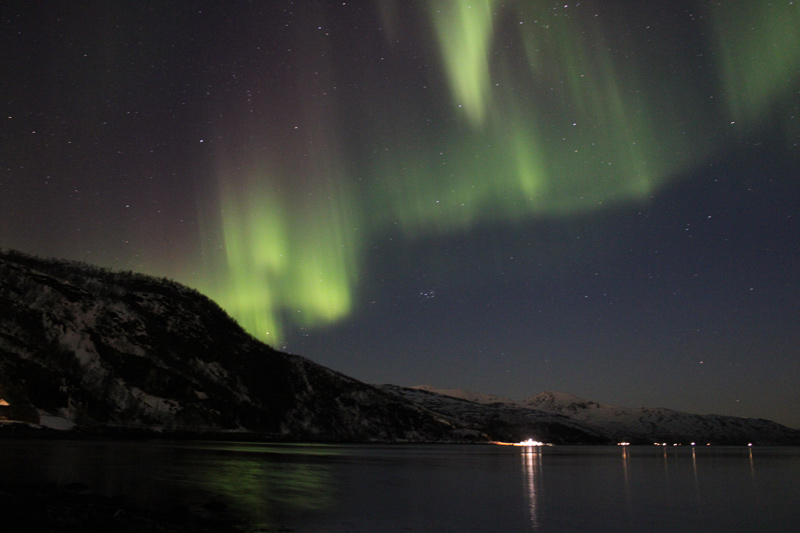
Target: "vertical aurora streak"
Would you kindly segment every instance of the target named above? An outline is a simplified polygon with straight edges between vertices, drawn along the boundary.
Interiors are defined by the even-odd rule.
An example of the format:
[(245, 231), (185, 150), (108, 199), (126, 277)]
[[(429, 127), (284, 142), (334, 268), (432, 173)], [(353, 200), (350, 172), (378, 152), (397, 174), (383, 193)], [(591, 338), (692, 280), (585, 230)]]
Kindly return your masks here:
[[(695, 94), (686, 78), (652, 65), (662, 54), (643, 55), (637, 41), (611, 32), (600, 3), (584, 2), (571, 6), (541, 1), (460, 0), (424, 3), (413, 22), (429, 31), (425, 42), (415, 44), (429, 61), (430, 85), (426, 92), (442, 112), (432, 126), (408, 126), (390, 102), (412, 99), (415, 89), (397, 84), (362, 88), (373, 99), (387, 103), (386, 115), (397, 114), (404, 131), (387, 130), (359, 132), (375, 145), (354, 147), (340, 130), (341, 116), (353, 108), (343, 104), (342, 73), (353, 67), (333, 60), (332, 46), (316, 37), (303, 49), (307, 53), (319, 45), (324, 52), (302, 61), (287, 89), (295, 92), (294, 115), (263, 127), (254, 135), (272, 148), (258, 155), (220, 165), (218, 176), (225, 265), (205, 274), (199, 284), (251, 332), (272, 342), (282, 342), (288, 328), (312, 328), (347, 318), (357, 304), (358, 280), (371, 242), (399, 228), (409, 240), (466, 231), (479, 225), (520, 221), (533, 216), (564, 217), (628, 202), (643, 202), (678, 175), (714, 153), (725, 134), (720, 132), (727, 119), (708, 107), (705, 95)], [(749, 126), (763, 122), (772, 105), (796, 89), (800, 34), (797, 8), (756, 5), (733, 7), (712, 8), (719, 59), (714, 63), (716, 78), (726, 94), (727, 114)], [(380, 2), (381, 13), (400, 13), (390, 1)], [(288, 138), (293, 125), (306, 133), (299, 141)], [(689, 63), (696, 58), (675, 57), (675, 61)]]
[(321, 168), (315, 176), (318, 182), (315, 192), (302, 199), (290, 201), (278, 193), (280, 186), (267, 172), (256, 176), (248, 176), (243, 184), (231, 179), (223, 180), (222, 222), (226, 260), (225, 285), (216, 285), (213, 281), (207, 290), (216, 295), (219, 303), (241, 322), (244, 327), (259, 337), (278, 342), (283, 338), (283, 322), (288, 319), (294, 324), (309, 327), (338, 320), (347, 315), (352, 308), (352, 294), (360, 255), (359, 244), (355, 238), (358, 227), (348, 194), (337, 188), (341, 180)]
[(461, 2), (431, 3), (430, 17), (455, 116), (466, 116), (435, 149), (406, 145), (384, 161), (375, 172), (390, 179), (391, 190), (376, 191), (391, 197), (390, 221), (399, 222), (409, 236), (464, 230), (487, 221), (516, 220), (537, 214), (560, 216), (599, 208), (611, 204), (645, 198), (671, 177), (708, 153), (708, 142), (684, 129), (693, 112), (691, 102), (683, 100), (679, 86), (649, 90), (640, 73), (641, 61), (624, 60), (627, 55), (635, 57), (635, 50), (609, 51), (612, 44), (590, 10), (570, 10), (542, 2), (521, 2), (500, 6), (492, 2)]
[(700, 1), (378, 0), (371, 2), (126, 2), (109, 9), (63, 0), (44, 10), (29, 2), (4, 2), (0, 56), (5, 72), (0, 138), (0, 247), (177, 280), (209, 296), (257, 338), (369, 383), (436, 384), (523, 398), (538, 390), (563, 390), (615, 404), (656, 404), (689, 411), (771, 418), (800, 427), (796, 403), (800, 248), (800, 1)]
[(458, 107), (463, 107), (471, 123), (478, 126), (483, 124), (487, 114), (487, 105), (490, 86), (490, 74), (489, 55), (493, 33), (493, 0), (459, 1), (455, 2), (445, 0), (430, 2), (430, 16), (440, 44), (444, 66), (447, 72), (453, 94), (453, 102)]
[[(719, 51), (719, 82), (723, 88), (731, 120), (739, 122), (739, 129), (743, 132), (758, 126), (776, 107), (791, 102), (794, 93), (793, 105), (798, 105), (797, 88), (800, 77), (798, 70), (800, 63), (800, 9), (792, 2), (727, 2), (716, 5), (713, 9), (716, 46)], [(787, 131), (794, 130), (793, 137), (800, 140), (800, 128), (795, 120), (793, 124), (786, 122)]]

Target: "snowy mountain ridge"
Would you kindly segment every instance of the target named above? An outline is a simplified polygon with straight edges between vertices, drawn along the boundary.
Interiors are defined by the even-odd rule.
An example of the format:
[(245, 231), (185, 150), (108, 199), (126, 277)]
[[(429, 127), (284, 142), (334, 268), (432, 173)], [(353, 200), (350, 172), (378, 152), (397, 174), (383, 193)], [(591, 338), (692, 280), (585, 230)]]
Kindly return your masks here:
[(573, 394), (565, 392), (544, 391), (536, 395), (522, 400), (520, 404), (528, 407), (550, 412), (562, 413), (569, 412), (574, 413), (581, 409), (590, 408), (615, 409), (620, 409), (619, 407), (606, 404), (601, 404), (597, 402), (585, 399)]
[(261, 439), (307, 441), (469, 442), (538, 440), (566, 444), (609, 444), (620, 440), (635, 441), (800, 444), (800, 432), (769, 421), (695, 415), (662, 409), (631, 409), (599, 404), (564, 393), (543, 393), (520, 402), (497, 396), (461, 390), (368, 385), (297, 355), (278, 352), (249, 335), (215, 303), (198, 292), (173, 281), (127, 272), (114, 272), (80, 263), (42, 259), (15, 252), (0, 252), (0, 429), (16, 428), (27, 423), (77, 431), (135, 431), (201, 434), (247, 434)]
[(507, 442), (519, 442), (530, 438), (556, 444), (605, 444), (609, 442), (608, 438), (583, 424), (561, 415), (527, 408), (514, 402), (474, 401), (469, 398), (487, 399), (499, 397), (455, 389), (447, 389), (450, 394), (441, 394), (431, 387), (413, 387), (409, 388), (392, 385), (381, 385), (382, 390), (396, 394), (450, 420), (458, 421), (465, 430), (487, 435), (493, 440)]
[(114, 272), (75, 262), (40, 259), (16, 252), (0, 252), (0, 397), (7, 406), (0, 410), (0, 419), (20, 420), (18, 413), (52, 427), (94, 429), (106, 428), (168, 432), (250, 432), (279, 439), (364, 441), (377, 440), (437, 440), (449, 438), (453, 425), (412, 403), (297, 356), (278, 352), (250, 336), (215, 303), (196, 291), (172, 281), (128, 272)]
[[(664, 408), (631, 408), (612, 405), (584, 399), (570, 393), (546, 391), (518, 402), (511, 400), (503, 403), (509, 408), (520, 408), (565, 418), (577, 424), (587, 432), (603, 436), (610, 441), (634, 441), (640, 443), (688, 443), (693, 442), (716, 443), (785, 443), (800, 442), (800, 430), (789, 428), (768, 420), (718, 415), (701, 415), (682, 412)], [(424, 390), (429, 393), (469, 400), (484, 405), (494, 404), (484, 399), (498, 397), (456, 389), (437, 389), (427, 385)]]

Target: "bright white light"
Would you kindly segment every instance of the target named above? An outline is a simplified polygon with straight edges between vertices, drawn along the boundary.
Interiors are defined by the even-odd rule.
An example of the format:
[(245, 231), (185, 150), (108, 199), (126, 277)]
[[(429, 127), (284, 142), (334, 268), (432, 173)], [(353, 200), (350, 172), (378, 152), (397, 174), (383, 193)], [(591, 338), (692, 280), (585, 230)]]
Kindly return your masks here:
[(533, 440), (534, 439), (527, 439), (527, 440), (519, 442), (514, 444), (516, 446), (543, 446), (545, 443)]

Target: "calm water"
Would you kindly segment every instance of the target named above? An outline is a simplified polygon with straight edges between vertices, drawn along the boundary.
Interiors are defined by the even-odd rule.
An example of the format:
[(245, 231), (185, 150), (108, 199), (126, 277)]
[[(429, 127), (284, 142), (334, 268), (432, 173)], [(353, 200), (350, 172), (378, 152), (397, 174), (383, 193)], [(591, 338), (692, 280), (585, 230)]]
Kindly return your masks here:
[(157, 508), (178, 503), (197, 509), (211, 501), (226, 504), (229, 511), (246, 520), (253, 529), (310, 532), (463, 532), (606, 531), (796, 531), (800, 520), (800, 448), (694, 447), (552, 447), (525, 449), (516, 447), (439, 445), (369, 446), (320, 446), (223, 443), (0, 441), (0, 482), (23, 479), (29, 482), (86, 483), (97, 494), (125, 497), (139, 505)]

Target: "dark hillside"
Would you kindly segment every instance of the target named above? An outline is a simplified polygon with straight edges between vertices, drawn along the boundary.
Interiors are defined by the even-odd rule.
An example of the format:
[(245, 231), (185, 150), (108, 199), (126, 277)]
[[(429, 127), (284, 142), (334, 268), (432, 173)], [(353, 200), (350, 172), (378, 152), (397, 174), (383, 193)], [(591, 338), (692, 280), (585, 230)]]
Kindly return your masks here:
[(128, 272), (113, 272), (84, 264), (41, 259), (14, 252), (0, 253), (0, 397), (13, 405), (30, 405), (47, 414), (60, 416), (86, 428), (111, 427), (204, 431), (249, 431), (281, 438), (329, 440), (424, 440), (445, 438), (451, 428), (414, 404), (316, 364), (304, 358), (276, 351), (250, 336), (215, 303), (198, 292), (174, 282)]

